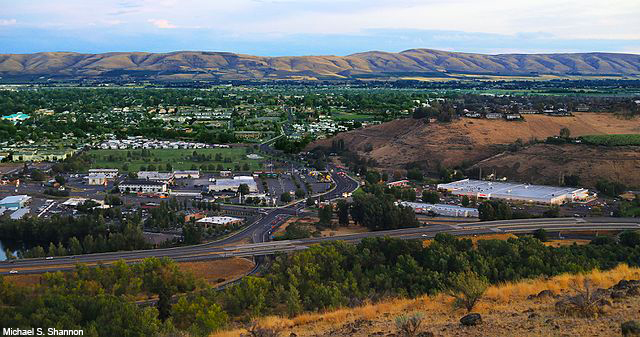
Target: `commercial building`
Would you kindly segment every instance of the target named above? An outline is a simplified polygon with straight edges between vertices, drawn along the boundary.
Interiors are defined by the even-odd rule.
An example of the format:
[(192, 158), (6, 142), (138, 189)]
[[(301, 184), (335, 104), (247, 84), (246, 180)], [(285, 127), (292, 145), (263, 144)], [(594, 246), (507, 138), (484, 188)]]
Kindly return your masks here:
[(163, 182), (158, 181), (139, 179), (134, 180), (127, 180), (119, 184), (118, 188), (121, 193), (167, 193), (167, 184)]
[(174, 174), (171, 172), (144, 171), (141, 171), (137, 173), (137, 175), (138, 179), (162, 182), (169, 184), (173, 182), (174, 178)]
[(215, 192), (228, 191), (237, 192), (240, 185), (245, 183), (249, 188), (249, 192), (257, 192), (258, 188), (257, 184), (252, 176), (237, 176), (230, 179), (213, 179), (214, 184), (210, 184), (207, 190)]
[(107, 179), (113, 179), (117, 177), (118, 175), (119, 170), (117, 169), (104, 169), (101, 168), (97, 169), (89, 169), (89, 175), (94, 174), (104, 174)]
[(437, 185), (438, 190), (446, 191), (454, 195), (471, 197), (479, 199), (492, 199), (533, 203), (560, 205), (566, 202), (582, 201), (589, 200), (592, 196), (587, 189), (570, 187), (560, 187), (501, 182), (464, 179), (459, 181)]
[(17, 220), (21, 219), (30, 212), (30, 208), (20, 208), (11, 214), (10, 217), (11, 220)]
[(105, 185), (107, 182), (107, 177), (105, 174), (101, 173), (90, 173), (88, 176), (88, 184), (91, 185)]
[(200, 177), (200, 171), (198, 170), (187, 170), (183, 171), (174, 171), (174, 178), (177, 179), (199, 179)]
[(407, 207), (411, 207), (415, 213), (422, 214), (435, 214), (443, 216), (458, 217), (478, 217), (479, 215), (477, 208), (468, 208), (455, 205), (439, 204), (433, 204), (410, 202), (400, 202), (400, 204)]
[(30, 200), (31, 202), (31, 197), (26, 195), (17, 195), (13, 196), (8, 196), (1, 200), (0, 201), (0, 207), (3, 207), (10, 210), (16, 210), (24, 207), (29, 204)]
[(242, 218), (238, 218), (225, 216), (214, 216), (212, 217), (206, 217), (196, 221), (196, 223), (201, 225), (205, 228), (209, 228), (211, 226), (225, 226), (229, 225), (240, 224), (244, 221)]

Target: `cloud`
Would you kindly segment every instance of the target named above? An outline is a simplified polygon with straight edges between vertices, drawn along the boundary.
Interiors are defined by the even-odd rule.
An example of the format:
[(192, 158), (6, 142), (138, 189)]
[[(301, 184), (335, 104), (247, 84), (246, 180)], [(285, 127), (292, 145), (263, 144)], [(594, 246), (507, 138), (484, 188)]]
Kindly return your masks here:
[(178, 26), (174, 25), (167, 20), (163, 19), (149, 19), (148, 22), (149, 22), (156, 27), (162, 29), (171, 29), (178, 28), (176, 27)]
[(6, 26), (15, 25), (17, 22), (17, 20), (15, 19), (0, 19), (0, 26)]

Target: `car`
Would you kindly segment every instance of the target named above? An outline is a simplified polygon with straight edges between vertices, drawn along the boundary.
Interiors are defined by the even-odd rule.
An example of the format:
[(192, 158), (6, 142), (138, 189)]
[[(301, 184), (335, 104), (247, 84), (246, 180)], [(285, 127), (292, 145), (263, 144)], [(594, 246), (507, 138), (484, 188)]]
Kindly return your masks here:
[(16, 270), (10, 270), (9, 273), (12, 274), (16, 274), (19, 272)]
[(46, 260), (51, 260), (54, 258), (51, 256), (47, 257), (46, 256)]
[(423, 237), (427, 237), (429, 235), (425, 234), (420, 235)]

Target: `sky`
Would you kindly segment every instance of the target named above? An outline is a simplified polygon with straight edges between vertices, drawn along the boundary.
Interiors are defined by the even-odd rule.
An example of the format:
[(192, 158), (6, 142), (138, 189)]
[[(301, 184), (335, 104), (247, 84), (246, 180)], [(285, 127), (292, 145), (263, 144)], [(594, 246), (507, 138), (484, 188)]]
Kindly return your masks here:
[(532, 1), (508, 0), (200, 0), (0, 0), (0, 53), (26, 53), (60, 51), (95, 53), (122, 51), (165, 52), (185, 50), (222, 51), (267, 56), (302, 55), (343, 55), (372, 50), (395, 52), (415, 48), (494, 54), (505, 53), (604, 52), (640, 53), (640, 0), (538, 0)]

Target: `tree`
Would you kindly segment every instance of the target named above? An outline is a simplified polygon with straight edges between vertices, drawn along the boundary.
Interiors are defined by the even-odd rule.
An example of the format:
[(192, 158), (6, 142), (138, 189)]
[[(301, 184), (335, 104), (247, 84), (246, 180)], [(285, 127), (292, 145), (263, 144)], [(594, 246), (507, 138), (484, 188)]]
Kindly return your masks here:
[(83, 253), (83, 249), (81, 244), (79, 240), (75, 237), (71, 237), (68, 244), (69, 246), (69, 250), (70, 254), (75, 255), (81, 254)]
[(43, 172), (39, 170), (33, 170), (33, 171), (31, 174), (31, 178), (35, 181), (44, 181), (46, 177), (45, 176)]
[(424, 190), (422, 193), (422, 201), (426, 203), (436, 204), (439, 203), (440, 199), (438, 192), (434, 191)]
[(249, 194), (250, 190), (249, 186), (246, 184), (240, 184), (238, 188), (238, 192), (240, 196), (241, 200), (242, 198), (242, 197), (248, 194)]
[(349, 224), (349, 205), (345, 200), (341, 199), (337, 201), (337, 209), (336, 211), (338, 219), (338, 223), (343, 226), (348, 226)]
[(290, 284), (289, 289), (287, 293), (286, 299), (287, 311), (290, 317), (300, 314), (303, 310), (303, 306), (300, 297), (298, 289), (294, 286)]
[(301, 198), (305, 196), (306, 194), (306, 192), (301, 188), (297, 188), (295, 192), (295, 193), (296, 198)]
[(468, 196), (464, 195), (463, 197), (462, 195), (461, 202), (462, 206), (465, 207), (469, 206), (470, 202), (470, 200)]
[(320, 208), (318, 212), (319, 219), (319, 223), (322, 225), (330, 225), (332, 220), (333, 211), (333, 207), (329, 204), (326, 205), (321, 207)]
[(546, 230), (541, 228), (536, 230), (533, 233), (533, 237), (543, 242), (547, 242), (548, 240), (548, 235)]
[(292, 201), (292, 197), (290, 193), (288, 192), (283, 192), (280, 197), (280, 201), (286, 203), (288, 203)]
[(484, 278), (479, 276), (474, 272), (467, 271), (465, 272), (456, 274), (452, 279), (452, 285), (451, 283), (450, 293), (455, 299), (453, 304), (455, 309), (463, 308), (467, 310), (467, 312), (471, 312), (477, 303), (482, 297), (488, 286), (488, 281)]
[(188, 300), (184, 297), (180, 298), (177, 303), (173, 305), (171, 309), (172, 313), (172, 320), (177, 328), (184, 331), (188, 331), (192, 336), (207, 336), (223, 327), (227, 324), (228, 319), (227, 315), (218, 304), (209, 302), (204, 296), (199, 296), (194, 299)]
[(170, 171), (169, 172), (173, 171), (173, 168), (171, 163), (169, 162), (167, 162), (165, 167), (166, 171)]
[(64, 177), (62, 176), (59, 175), (55, 176), (55, 181), (60, 185), (65, 185), (66, 181)]
[(571, 133), (570, 129), (564, 127), (560, 129), (559, 136), (562, 138), (566, 138), (564, 139), (570, 138)]
[(640, 245), (640, 231), (625, 231), (619, 234), (619, 243), (622, 245), (629, 247), (635, 247), (639, 245)]

